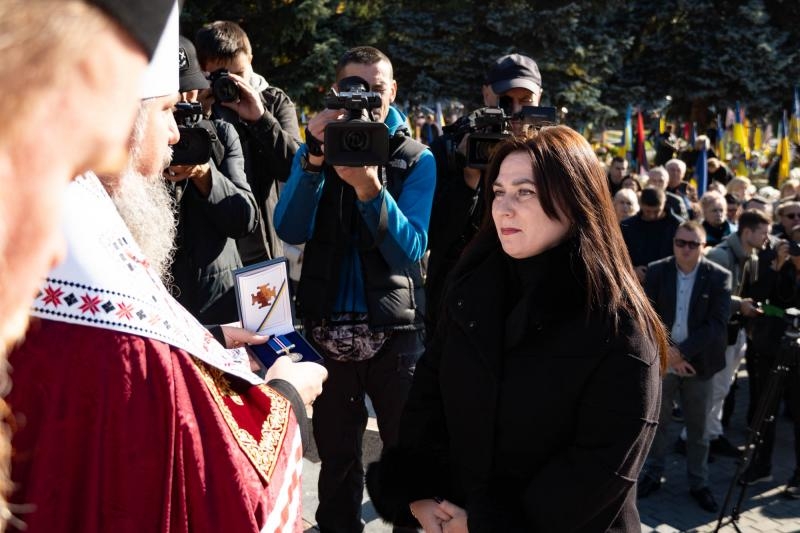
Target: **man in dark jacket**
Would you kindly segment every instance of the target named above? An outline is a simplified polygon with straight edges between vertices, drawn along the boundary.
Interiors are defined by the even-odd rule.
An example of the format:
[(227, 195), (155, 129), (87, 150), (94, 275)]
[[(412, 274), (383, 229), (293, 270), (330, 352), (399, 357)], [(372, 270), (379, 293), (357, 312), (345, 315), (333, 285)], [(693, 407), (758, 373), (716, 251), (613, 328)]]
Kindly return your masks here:
[(283, 255), (282, 243), (275, 232), (272, 221), (278, 198), (278, 182), (285, 182), (288, 178), (294, 156), (301, 141), (294, 103), (283, 90), (271, 85), (261, 76), (254, 72), (251, 64), (253, 57), (251, 44), (245, 32), (238, 24), (228, 21), (216, 21), (203, 27), (196, 35), (198, 58), (204, 71), (214, 74), (225, 68), (238, 88), (238, 99), (230, 102), (218, 102), (213, 106), (215, 118), (221, 118), (234, 124), (238, 132), (244, 153), (246, 174), (260, 211), (259, 225), (253, 233), (237, 242), (244, 265)]
[[(214, 156), (207, 162), (200, 165), (170, 167), (164, 176), (172, 183), (171, 191), (178, 207), (178, 221), (175, 253), (171, 271), (178, 301), (201, 322), (207, 324), (222, 324), (238, 320), (234, 287), (233, 270), (242, 266), (235, 239), (253, 232), (258, 219), (257, 207), (244, 173), (244, 159), (236, 130), (230, 123), (215, 119), (205, 125), (216, 134)], [(183, 101), (193, 101), (198, 90), (208, 89), (208, 84), (199, 67), (193, 45), (188, 39), (180, 37), (180, 89)]]
[(640, 203), (641, 209), (637, 214), (622, 221), (621, 228), (626, 245), (637, 275), (643, 282), (648, 264), (668, 256), (672, 253), (672, 239), (682, 219), (665, 209), (666, 201), (664, 190), (648, 188), (641, 192)]
[(669, 178), (669, 174), (663, 166), (651, 168), (648, 172), (648, 177), (647, 186), (660, 189), (664, 191), (666, 199), (666, 209), (683, 220), (688, 220), (688, 212), (682, 197), (674, 193), (667, 191), (667, 185)]
[(703, 258), (703, 251), (706, 236), (702, 226), (694, 222), (683, 222), (674, 235), (674, 255), (648, 265), (645, 283), (645, 290), (670, 333), (671, 343), (668, 353), (668, 372), (663, 378), (661, 410), (658, 429), (639, 486), (639, 497), (647, 497), (661, 486), (668, 444), (668, 424), (671, 418), (672, 400), (680, 393), (688, 435), (687, 448), (687, 470), (691, 495), (705, 511), (717, 512), (718, 506), (708, 486), (708, 472), (707, 465), (709, 442), (705, 430), (711, 392), (711, 377), (725, 366), (725, 354), (731, 290), (731, 272)]

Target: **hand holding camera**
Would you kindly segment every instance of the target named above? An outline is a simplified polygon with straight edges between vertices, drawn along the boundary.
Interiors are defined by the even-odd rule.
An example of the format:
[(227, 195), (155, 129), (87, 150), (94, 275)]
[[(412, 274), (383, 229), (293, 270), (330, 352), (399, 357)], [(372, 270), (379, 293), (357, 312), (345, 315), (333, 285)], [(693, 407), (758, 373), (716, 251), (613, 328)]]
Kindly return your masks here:
[(255, 122), (264, 114), (265, 108), (258, 93), (243, 78), (224, 69), (220, 69), (210, 74), (209, 79), (216, 102), (222, 106), (231, 109), (237, 113), (242, 120), (249, 122)]
[(359, 201), (366, 202), (373, 199), (380, 193), (381, 185), (378, 175), (378, 170), (377, 166), (352, 167), (353, 166), (335, 166), (334, 168), (341, 179), (354, 188)]
[(324, 109), (312, 117), (307, 126), (308, 133), (310, 133), (318, 142), (324, 146), (325, 131), (328, 124), (335, 122), (340, 122), (346, 120), (348, 115), (344, 110), (334, 109)]
[(210, 162), (194, 165), (173, 165), (169, 167), (165, 173), (165, 176), (168, 180), (176, 183), (187, 179), (191, 179), (196, 187), (203, 197), (208, 197), (211, 189), (211, 179)]

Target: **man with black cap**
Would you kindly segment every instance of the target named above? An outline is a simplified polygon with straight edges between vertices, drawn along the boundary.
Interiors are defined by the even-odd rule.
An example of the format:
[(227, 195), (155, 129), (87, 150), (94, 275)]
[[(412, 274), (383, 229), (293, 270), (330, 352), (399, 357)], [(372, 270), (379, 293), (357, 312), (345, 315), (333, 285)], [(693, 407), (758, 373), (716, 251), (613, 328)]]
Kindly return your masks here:
[[(3, 0), (0, 4), (0, 53), (3, 59), (0, 81), (4, 93), (0, 105), (4, 123), (0, 135), (0, 241), (0, 389), (6, 391), (5, 353), (25, 332), (29, 308), (45, 272), (65, 254), (63, 240), (56, 226), (63, 203), (63, 191), (72, 178), (89, 169), (121, 169), (127, 159), (127, 141), (138, 103), (139, 80), (155, 48), (173, 3), (169, 0), (153, 0), (148, 2), (57, 0)], [(8, 431), (0, 423), (0, 530), (11, 515), (3, 500), (8, 488)]]
[[(465, 248), (475, 234), (482, 220), (485, 208), (481, 184), (481, 170), (465, 166), (466, 136), (458, 137), (452, 133), (447, 133), (430, 145), (437, 164), (437, 188), (429, 230), (429, 257), (426, 282), (427, 316), (428, 331), (435, 327), (440, 301), (447, 276)], [(527, 56), (516, 53), (498, 58), (488, 71), (482, 90), (484, 106), (489, 107), (502, 107), (507, 115), (518, 113), (525, 106), (538, 106), (542, 93), (542, 83), (539, 69), (535, 61)], [(514, 119), (512, 126), (515, 134), (522, 133), (522, 123)]]
[[(233, 125), (224, 121), (189, 118), (200, 133), (208, 133), (212, 140), (212, 157), (202, 164), (170, 166), (163, 174), (170, 183), (170, 191), (177, 204), (178, 219), (175, 254), (170, 268), (178, 301), (204, 324), (222, 324), (238, 320), (234, 286), (233, 271), (242, 266), (235, 239), (248, 235), (255, 229), (258, 218), (257, 206), (244, 172), (244, 158), (238, 135)], [(179, 44), (180, 89), (182, 103), (198, 106), (197, 97), (199, 91), (208, 89), (209, 83), (199, 66), (194, 46), (189, 39), (181, 36)], [(202, 109), (195, 109), (202, 115)]]

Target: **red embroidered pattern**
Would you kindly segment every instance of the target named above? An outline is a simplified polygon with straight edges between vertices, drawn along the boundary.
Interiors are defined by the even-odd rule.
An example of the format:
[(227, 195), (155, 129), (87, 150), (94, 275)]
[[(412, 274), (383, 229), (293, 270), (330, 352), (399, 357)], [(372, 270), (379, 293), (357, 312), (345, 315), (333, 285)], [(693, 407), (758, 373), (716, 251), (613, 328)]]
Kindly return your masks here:
[(84, 313), (91, 312), (94, 316), (99, 310), (99, 306), (101, 302), (100, 298), (96, 296), (91, 296), (86, 294), (81, 296), (83, 303), (79, 308), (80, 311)]
[(64, 294), (61, 288), (54, 288), (50, 285), (47, 286), (49, 287), (45, 288), (44, 305), (51, 304), (55, 307), (61, 304), (61, 297)]
[(126, 319), (127, 320), (132, 320), (132, 314), (134, 310), (133, 306), (131, 306), (123, 302), (118, 302), (118, 310), (116, 314), (117, 317)]

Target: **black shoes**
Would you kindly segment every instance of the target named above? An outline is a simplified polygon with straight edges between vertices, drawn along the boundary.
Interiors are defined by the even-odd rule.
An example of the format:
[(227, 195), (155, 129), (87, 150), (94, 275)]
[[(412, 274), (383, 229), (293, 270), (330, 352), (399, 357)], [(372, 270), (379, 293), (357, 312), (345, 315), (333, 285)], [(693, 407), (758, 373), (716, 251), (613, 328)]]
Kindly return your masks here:
[(690, 494), (700, 507), (706, 511), (712, 513), (718, 512), (718, 505), (713, 495), (708, 487), (704, 487), (696, 490), (690, 490)]
[(752, 462), (749, 467), (745, 470), (740, 479), (740, 484), (747, 485), (752, 485), (761, 482), (772, 481), (772, 477), (770, 468), (760, 466)]
[(709, 448), (710, 453), (716, 455), (737, 458), (741, 456), (741, 450), (735, 446), (724, 436), (720, 435), (720, 436), (710, 441)]
[(661, 488), (662, 482), (660, 477), (657, 479), (649, 475), (645, 475), (638, 483), (637, 492), (637, 498), (645, 498)]

